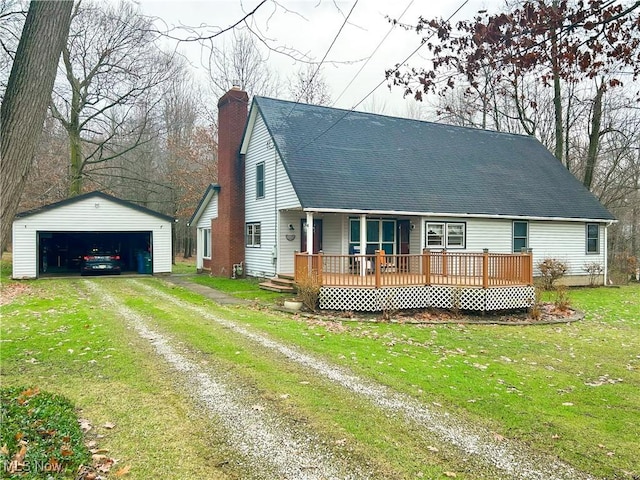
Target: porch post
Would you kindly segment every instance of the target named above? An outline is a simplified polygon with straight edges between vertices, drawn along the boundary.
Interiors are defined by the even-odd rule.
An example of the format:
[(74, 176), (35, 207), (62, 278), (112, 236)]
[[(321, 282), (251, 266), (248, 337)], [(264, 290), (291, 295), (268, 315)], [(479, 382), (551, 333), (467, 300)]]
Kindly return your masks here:
[(203, 268), (204, 235), (203, 229), (197, 227), (196, 234), (196, 268), (198, 273), (202, 272)]
[(489, 249), (485, 248), (483, 251), (482, 263), (483, 277), (482, 281), (483, 283), (483, 289), (487, 289), (488, 287), (488, 277), (489, 261), (488, 263), (489, 255)]
[(364, 277), (367, 271), (366, 246), (367, 233), (366, 222), (366, 214), (360, 214), (360, 252), (361, 256), (360, 267), (360, 275)]
[(431, 254), (430, 249), (424, 248), (422, 251), (422, 266), (424, 278), (424, 285), (431, 285)]
[(314, 222), (314, 216), (313, 212), (306, 212), (306, 223), (307, 227), (306, 238), (306, 251), (309, 255), (313, 254), (313, 244), (314, 234), (313, 230)]

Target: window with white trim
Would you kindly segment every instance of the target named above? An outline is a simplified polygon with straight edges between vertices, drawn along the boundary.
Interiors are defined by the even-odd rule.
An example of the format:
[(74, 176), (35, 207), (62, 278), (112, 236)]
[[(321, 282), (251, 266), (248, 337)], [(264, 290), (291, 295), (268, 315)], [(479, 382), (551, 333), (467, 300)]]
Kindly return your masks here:
[(265, 166), (264, 162), (256, 164), (256, 198), (263, 198), (265, 195)]
[(518, 221), (513, 221), (513, 252), (521, 252), (523, 248), (528, 248), (528, 235), (529, 231), (528, 226), (528, 222)]
[(598, 224), (592, 223), (594, 224), (586, 224), (586, 254), (600, 254), (600, 229)]
[(211, 257), (211, 230), (210, 228), (208, 229), (204, 229), (202, 230), (203, 252), (203, 258), (210, 259)]
[(259, 221), (254, 223), (246, 223), (246, 247), (260, 247), (261, 243), (261, 225)]
[(466, 224), (463, 222), (426, 222), (426, 248), (465, 248), (466, 244)]

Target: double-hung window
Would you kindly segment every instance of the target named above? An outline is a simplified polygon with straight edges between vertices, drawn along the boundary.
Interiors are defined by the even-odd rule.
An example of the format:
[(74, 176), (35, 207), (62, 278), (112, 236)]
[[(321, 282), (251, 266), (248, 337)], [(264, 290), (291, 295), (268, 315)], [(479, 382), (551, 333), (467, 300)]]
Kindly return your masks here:
[(265, 166), (264, 162), (256, 164), (256, 198), (263, 198), (265, 195)]
[(465, 248), (466, 228), (466, 224), (463, 222), (427, 222), (426, 227), (426, 244), (427, 248)]
[(599, 225), (594, 223), (586, 224), (586, 254), (596, 254), (600, 253), (600, 243), (599, 239), (600, 233)]
[(202, 230), (203, 252), (203, 258), (211, 259), (211, 230), (210, 228), (208, 229), (204, 229)]
[(261, 225), (258, 221), (254, 223), (246, 223), (246, 247), (260, 247), (261, 243)]
[(513, 252), (521, 252), (523, 248), (528, 248), (528, 238), (529, 234), (528, 227), (528, 222), (518, 221), (513, 221)]

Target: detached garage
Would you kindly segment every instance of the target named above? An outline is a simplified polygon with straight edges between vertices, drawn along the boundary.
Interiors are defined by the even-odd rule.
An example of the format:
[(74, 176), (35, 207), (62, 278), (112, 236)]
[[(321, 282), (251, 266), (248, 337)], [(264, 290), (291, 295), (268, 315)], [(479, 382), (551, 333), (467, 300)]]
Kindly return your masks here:
[(170, 273), (172, 264), (172, 226), (174, 218), (100, 192), (93, 192), (18, 214), (13, 224), (13, 278), (18, 279), (36, 278), (42, 276), (62, 274), (80, 274), (83, 260), (93, 252), (109, 253), (117, 257), (122, 273)]

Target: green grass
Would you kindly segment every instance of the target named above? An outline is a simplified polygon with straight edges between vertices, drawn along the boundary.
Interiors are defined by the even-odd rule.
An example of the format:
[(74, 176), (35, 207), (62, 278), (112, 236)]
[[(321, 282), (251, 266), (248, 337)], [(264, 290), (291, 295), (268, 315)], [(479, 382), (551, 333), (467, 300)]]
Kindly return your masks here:
[[(222, 469), (215, 466), (225, 464), (231, 457), (222, 447), (216, 430), (202, 418), (185, 396), (175, 389), (171, 379), (173, 374), (157, 362), (147, 342), (132, 334), (115, 314), (98, 308), (97, 300), (86, 291), (80, 278), (26, 282), (26, 291), (11, 303), (0, 307), (2, 317), (1, 380), (3, 386), (18, 386), (26, 384), (66, 397), (81, 410), (80, 415), (95, 426), (89, 434), (103, 436), (99, 441), (100, 448), (107, 450), (109, 456), (119, 459), (119, 466), (130, 465), (131, 471), (127, 478), (137, 479), (160, 478), (230, 478)], [(105, 278), (94, 280), (118, 283), (119, 279)], [(116, 424), (114, 429), (103, 428), (106, 423)]]
[[(412, 431), (407, 425), (302, 368), (185, 308), (150, 297), (139, 285), (149, 284), (220, 316), (228, 318), (351, 369), (432, 405), (436, 404), (501, 435), (560, 458), (585, 471), (601, 477), (625, 479), (640, 475), (636, 453), (640, 438), (637, 421), (640, 416), (640, 286), (569, 290), (573, 305), (587, 312), (584, 320), (576, 323), (544, 326), (421, 325), (324, 321), (321, 317), (298, 317), (242, 307), (222, 308), (196, 294), (151, 278), (132, 282), (107, 278), (93, 279), (141, 315), (154, 320), (154, 327), (192, 346), (188, 351), (194, 361), (230, 372), (240, 384), (250, 387), (259, 401), (318, 432), (341, 453), (371, 466), (385, 478), (442, 478), (445, 471), (457, 472), (459, 478), (498, 478), (490, 467), (473, 465), (433, 437)], [(223, 464), (228, 452), (207, 446), (222, 442), (214, 424), (198, 415), (169, 379), (171, 374), (155, 359), (147, 343), (131, 333), (115, 314), (101, 309), (79, 280), (28, 282), (29, 290), (2, 308), (2, 385), (33, 385), (65, 395), (98, 425), (110, 420), (118, 425), (104, 440), (113, 455), (132, 465), (131, 478), (216, 478), (221, 475), (242, 475), (231, 466), (209, 470), (210, 465)], [(224, 280), (196, 275), (197, 281), (235, 294), (257, 290), (255, 284), (242, 280)]]
[(12, 267), (12, 261), (10, 255), (5, 252), (0, 260), (0, 283), (5, 283), (11, 281)]
[(172, 274), (196, 274), (195, 258), (194, 257), (186, 259), (180, 256), (175, 256), (175, 262), (172, 266)]
[[(556, 455), (583, 470), (604, 476), (625, 478), (625, 471), (639, 475), (636, 454), (640, 438), (637, 422), (640, 412), (640, 286), (632, 285), (619, 288), (577, 289), (569, 291), (573, 304), (586, 312), (586, 320), (571, 324), (531, 326), (527, 327), (464, 325), (400, 325), (379, 323), (329, 322), (272, 316), (248, 311), (235, 317), (282, 340), (296, 344), (429, 403), (434, 401), (507, 437), (516, 439), (541, 451)], [(194, 334), (190, 334), (189, 342), (197, 342)]]
[(61, 478), (74, 478), (76, 472), (80, 466), (89, 464), (91, 456), (83, 441), (83, 437), (73, 405), (65, 397), (24, 387), (3, 388), (0, 392), (0, 444), (3, 448), (0, 452), (0, 461), (3, 467), (3, 474), (10, 478), (22, 478), (39, 479), (49, 474)]
[(280, 299), (292, 296), (275, 292), (263, 290), (259, 288), (260, 281), (255, 279), (233, 279), (221, 277), (214, 277), (207, 275), (197, 275), (188, 279), (195, 283), (206, 286), (221, 291), (238, 298), (249, 300), (253, 300), (264, 303), (277, 303)]

